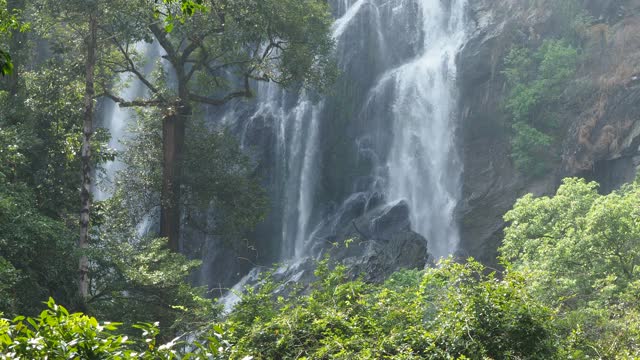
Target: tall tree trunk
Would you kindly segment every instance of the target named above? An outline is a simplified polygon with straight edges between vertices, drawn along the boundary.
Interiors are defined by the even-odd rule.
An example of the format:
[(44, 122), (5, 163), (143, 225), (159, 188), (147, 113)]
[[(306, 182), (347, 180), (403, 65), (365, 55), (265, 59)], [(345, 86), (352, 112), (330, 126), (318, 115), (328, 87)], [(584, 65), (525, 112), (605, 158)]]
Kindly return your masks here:
[(163, 118), (163, 172), (161, 202), (160, 236), (167, 238), (169, 249), (175, 252), (179, 252), (180, 224), (180, 207), (182, 166), (184, 147), (186, 121), (191, 114), (191, 110), (189, 106), (185, 101), (181, 101), (177, 107), (177, 111), (171, 114), (167, 115)]
[(91, 206), (91, 138), (93, 134), (93, 119), (95, 90), (94, 85), (94, 79), (96, 62), (97, 40), (97, 18), (92, 14), (89, 19), (89, 32), (87, 40), (87, 53), (86, 64), (84, 106), (83, 139), (81, 152), (82, 172), (81, 203), (79, 247), (82, 253), (79, 264), (79, 295), (84, 299), (88, 298), (89, 288), (89, 261), (87, 255), (83, 252), (88, 248), (89, 242), (90, 212)]

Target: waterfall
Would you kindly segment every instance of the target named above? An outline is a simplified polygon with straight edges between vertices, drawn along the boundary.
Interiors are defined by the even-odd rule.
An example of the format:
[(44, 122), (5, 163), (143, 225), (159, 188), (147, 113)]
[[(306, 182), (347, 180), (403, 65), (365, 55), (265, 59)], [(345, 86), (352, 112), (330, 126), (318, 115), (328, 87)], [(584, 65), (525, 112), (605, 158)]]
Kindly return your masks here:
[[(333, 0), (332, 7), (336, 20), (332, 28), (338, 63), (345, 80), (336, 86), (336, 93), (314, 103), (305, 91), (295, 94), (283, 90), (274, 84), (258, 84), (258, 97), (248, 119), (242, 126), (241, 143), (246, 147), (251, 147), (246, 134), (254, 122), (269, 119), (274, 136), (272, 172), (271, 197), (276, 203), (271, 220), (280, 224), (271, 236), (280, 244), (280, 261), (307, 255), (315, 234), (332, 222), (328, 218), (343, 213), (351, 201), (360, 201), (363, 195), (367, 198), (383, 197), (390, 205), (404, 200), (410, 208), (412, 229), (428, 239), (430, 252), (438, 258), (455, 252), (459, 237), (455, 213), (461, 190), (461, 163), (456, 150), (456, 55), (464, 43), (466, 32), (465, 20), (466, 0)], [(332, 158), (326, 158), (329, 139), (344, 137)], [(223, 116), (223, 121), (238, 117), (237, 108)], [(338, 176), (339, 186), (325, 185)], [(344, 108), (352, 108), (350, 113), (344, 112)]]
[[(122, 143), (128, 136), (127, 125), (132, 116), (133, 110), (119, 107), (116, 103), (109, 99), (105, 101), (102, 115), (103, 127), (108, 130), (111, 136), (108, 147), (114, 150), (118, 153), (125, 150)], [(98, 201), (103, 201), (111, 197), (115, 188), (115, 178), (118, 171), (122, 170), (124, 166), (122, 162), (117, 158), (102, 165), (102, 171), (97, 173), (97, 184), (94, 190), (94, 198)], [(141, 90), (141, 84), (135, 81), (132, 85), (125, 88), (120, 95), (123, 99), (131, 100), (135, 98)], [(122, 83), (126, 82), (129, 76), (123, 73), (119, 77), (118, 82)]]
[[(368, 91), (360, 114), (361, 122), (367, 122), (376, 129), (365, 131), (359, 140), (372, 141), (377, 152), (377, 163), (373, 172), (375, 180), (367, 191), (372, 192), (381, 191), (390, 205), (404, 200), (409, 206), (412, 228), (429, 240), (429, 251), (437, 258), (452, 254), (457, 248), (459, 237), (455, 211), (461, 195), (462, 164), (456, 150), (456, 55), (463, 45), (466, 37), (466, 0), (358, 1), (346, 10), (345, 15), (336, 22), (335, 28), (341, 34), (346, 31), (345, 19), (351, 20), (368, 5), (369, 11), (368, 20), (378, 52), (387, 58), (388, 64), (382, 64), (383, 71)], [(399, 59), (385, 54), (395, 52), (393, 46), (404, 41), (412, 48)], [(407, 27), (400, 24), (414, 22), (417, 35), (406, 32)], [(396, 18), (390, 22), (389, 15)]]
[(442, 0), (420, 0), (423, 22), (423, 49), (416, 58), (385, 74), (376, 88), (391, 86), (396, 96), (392, 106), (393, 139), (388, 160), (388, 200), (406, 200), (411, 211), (411, 220), (414, 230), (429, 240), (430, 252), (437, 258), (451, 254), (456, 250), (459, 236), (454, 214), (461, 192), (461, 163), (455, 147), (455, 112), (456, 100), (455, 81), (456, 69), (455, 58), (465, 39), (465, 0), (453, 0), (446, 6)]
[[(274, 261), (286, 262), (277, 272), (295, 274), (289, 280), (297, 278), (297, 266), (323, 253), (327, 243), (341, 240), (338, 234), (363, 215), (384, 213), (400, 203), (407, 204), (411, 229), (427, 239), (429, 253), (437, 259), (457, 251), (459, 237), (456, 210), (461, 197), (462, 162), (457, 151), (457, 119), (456, 56), (465, 43), (467, 34), (467, 0), (330, 0), (336, 20), (332, 28), (337, 63), (342, 75), (330, 93), (320, 96), (303, 91), (286, 91), (273, 84), (257, 84), (257, 97), (253, 103), (231, 107), (216, 120), (237, 129), (243, 147), (252, 153), (263, 175), (272, 203), (269, 217), (257, 232), (264, 252), (272, 251), (258, 260), (258, 264), (267, 265)], [(245, 284), (256, 284), (260, 270), (260, 266), (245, 276), (234, 288), (237, 293)], [(240, 298), (232, 291), (220, 300), (228, 311)], [(207, 273), (204, 277), (217, 282), (215, 273)], [(205, 257), (204, 263), (226, 260)]]
[[(292, 95), (275, 84), (258, 84), (258, 97), (256, 110), (245, 127), (250, 126), (251, 122), (258, 118), (268, 117), (274, 119), (277, 135), (275, 175), (279, 182), (271, 196), (281, 201), (281, 231), (279, 235), (281, 242), (280, 259), (285, 260), (304, 256), (311, 231), (311, 217), (315, 205), (313, 197), (318, 175), (318, 138), (320, 130), (321, 113), (324, 109), (324, 102), (313, 102), (304, 90), (295, 97), (295, 104), (291, 104)], [(358, 0), (353, 4), (348, 0), (344, 0), (338, 7), (346, 11), (332, 26), (332, 37), (338, 40), (361, 8), (368, 0)], [(245, 133), (241, 137), (241, 144), (245, 144)]]

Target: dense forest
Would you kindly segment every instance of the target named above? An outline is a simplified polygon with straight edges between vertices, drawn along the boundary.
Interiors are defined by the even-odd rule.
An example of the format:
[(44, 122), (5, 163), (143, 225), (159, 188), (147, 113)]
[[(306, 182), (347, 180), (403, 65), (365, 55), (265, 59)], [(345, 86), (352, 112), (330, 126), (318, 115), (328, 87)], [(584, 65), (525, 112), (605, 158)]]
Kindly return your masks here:
[[(0, 359), (640, 359), (640, 2), (633, 0), (495, 0), (171, 0), (0, 0)], [(116, 129), (113, 118), (126, 124)]]

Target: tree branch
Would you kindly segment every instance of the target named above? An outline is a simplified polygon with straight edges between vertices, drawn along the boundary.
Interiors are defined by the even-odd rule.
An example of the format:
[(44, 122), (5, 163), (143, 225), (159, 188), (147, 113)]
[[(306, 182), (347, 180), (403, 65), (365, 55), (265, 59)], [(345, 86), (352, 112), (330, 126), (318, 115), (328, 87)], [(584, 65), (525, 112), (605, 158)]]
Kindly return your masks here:
[(158, 26), (159, 25), (154, 23), (149, 26), (150, 29), (162, 47), (167, 53), (169, 61), (175, 66), (181, 60), (177, 53), (175, 49), (167, 37), (166, 31)]
[(253, 96), (250, 86), (249, 79), (249, 75), (245, 75), (244, 80), (244, 89), (235, 91), (228, 94), (222, 98), (217, 99), (198, 95), (193, 93), (188, 93), (191, 100), (202, 103), (215, 106), (220, 106), (225, 104), (234, 99), (243, 97), (245, 98), (249, 98)]
[(128, 101), (122, 98), (109, 93), (104, 93), (99, 96), (101, 97), (105, 97), (109, 98), (115, 102), (121, 107), (162, 107), (166, 105), (166, 101), (159, 99), (154, 100), (150, 99), (142, 100), (136, 100)]
[(126, 68), (126, 71), (133, 73), (149, 90), (155, 94), (159, 94), (159, 89), (154, 86), (151, 82), (147, 80), (145, 76), (137, 69), (134, 62), (129, 55), (128, 47), (127, 45), (127, 49), (123, 48), (122, 44), (120, 44), (115, 38), (113, 41), (120, 51), (124, 57), (124, 58), (128, 65)]

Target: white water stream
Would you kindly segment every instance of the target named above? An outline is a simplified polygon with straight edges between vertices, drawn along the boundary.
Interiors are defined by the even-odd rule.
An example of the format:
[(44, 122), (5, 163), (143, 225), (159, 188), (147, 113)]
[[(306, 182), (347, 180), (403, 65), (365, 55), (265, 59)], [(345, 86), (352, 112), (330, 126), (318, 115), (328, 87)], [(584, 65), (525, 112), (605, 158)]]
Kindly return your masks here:
[[(380, 9), (390, 7), (393, 13), (403, 17), (412, 16), (411, 6), (417, 4), (421, 23), (417, 56), (384, 73), (370, 91), (365, 108), (375, 103), (391, 103), (391, 109), (383, 120), (392, 123), (391, 141), (383, 171), (386, 182), (385, 192), (388, 204), (403, 200), (409, 205), (413, 230), (424, 236), (429, 242), (429, 251), (437, 258), (452, 254), (458, 248), (459, 236), (455, 215), (456, 207), (460, 198), (462, 165), (456, 150), (456, 55), (463, 45), (466, 37), (466, 0), (389, 0), (385, 1), (365, 0), (344, 0), (336, 6), (345, 12), (333, 25), (333, 36), (339, 46), (343, 36), (351, 31), (361, 13), (367, 10), (373, 24), (380, 52), (390, 51), (395, 34), (384, 34), (386, 29), (381, 28)], [(287, 166), (285, 207), (283, 219), (283, 259), (303, 256), (311, 233), (310, 219), (314, 206), (312, 194), (319, 171), (314, 160), (318, 150), (318, 120), (323, 104), (312, 105), (304, 95), (292, 111), (279, 110), (282, 130), (278, 137), (281, 157)], [(273, 103), (268, 101), (263, 106), (273, 107)]]
[(383, 76), (376, 88), (392, 86), (395, 94), (392, 112), (393, 140), (388, 161), (388, 200), (405, 200), (409, 204), (413, 229), (429, 240), (429, 251), (437, 258), (452, 254), (457, 248), (459, 240), (458, 228), (454, 214), (460, 197), (462, 164), (457, 154), (455, 138), (456, 120), (456, 55), (464, 42), (466, 33), (464, 20), (466, 0), (420, 0), (423, 22), (423, 51), (418, 57)]
[[(366, 128), (359, 138), (353, 138), (360, 156), (375, 159), (374, 180), (367, 190), (355, 190), (337, 210), (337, 219), (350, 202), (382, 192), (388, 205), (403, 201), (409, 205), (412, 229), (427, 238), (429, 251), (437, 258), (456, 252), (459, 240), (455, 211), (461, 195), (462, 164), (456, 150), (456, 117), (457, 99), (455, 58), (466, 38), (466, 0), (339, 0), (332, 3), (338, 17), (332, 29), (341, 57), (353, 56), (353, 50), (369, 51), (370, 56), (385, 56), (377, 65), (395, 64), (378, 76), (360, 60), (345, 71), (344, 76), (377, 76), (372, 87), (363, 90), (368, 93), (358, 116)], [(294, 267), (307, 255), (315, 233), (322, 228), (312, 216), (314, 210), (323, 205), (314, 203), (322, 172), (334, 170), (320, 168), (321, 138), (347, 129), (330, 129), (321, 134), (323, 112), (330, 110), (323, 100), (314, 104), (303, 93), (294, 105), (287, 104), (287, 93), (270, 83), (260, 86), (256, 110), (246, 127), (255, 119), (272, 118), (277, 132), (275, 177), (282, 182), (272, 196), (282, 201), (281, 259)], [(229, 311), (239, 299), (238, 294), (244, 285), (256, 281), (259, 271), (253, 270), (221, 301)], [(407, 44), (414, 56), (400, 61), (394, 57), (398, 42)], [(350, 65), (350, 59), (341, 58), (338, 63)], [(349, 74), (349, 70), (360, 71), (359, 75)]]

